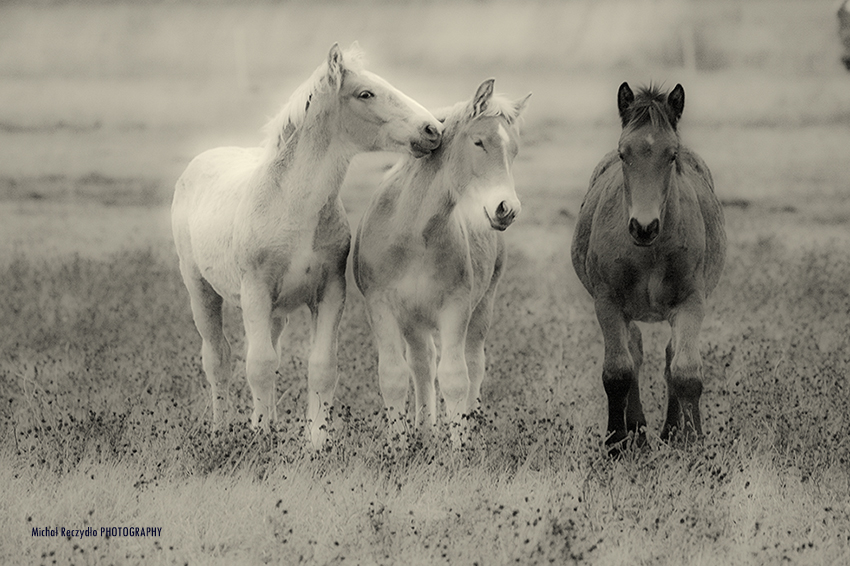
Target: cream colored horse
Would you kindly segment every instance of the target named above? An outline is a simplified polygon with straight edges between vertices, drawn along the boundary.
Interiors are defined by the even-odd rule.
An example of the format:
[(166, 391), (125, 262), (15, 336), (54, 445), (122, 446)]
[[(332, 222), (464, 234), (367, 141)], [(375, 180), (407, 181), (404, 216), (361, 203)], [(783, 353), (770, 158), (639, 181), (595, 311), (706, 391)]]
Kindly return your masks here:
[[(478, 407), (485, 368), (484, 343), (490, 325), (496, 286), (503, 270), (505, 249), (500, 232), (509, 226), (520, 211), (512, 174), (512, 163), (518, 151), (518, 120), (528, 96), (514, 103), (493, 95), (493, 79), (483, 82), (471, 100), (446, 111), (443, 145), (429, 156), (419, 160), (404, 158), (386, 177), (359, 225), (352, 257), (355, 279), (364, 295), (379, 354), (379, 381), (390, 426), (403, 437), (406, 430), (406, 400), (411, 372), (414, 380), (416, 425), (437, 424), (434, 380), (438, 377), (449, 421), (456, 424)], [(439, 333), (441, 349), (438, 367), (434, 334)]]
[(202, 340), (203, 366), (211, 388), (214, 426), (222, 426), (224, 390), (231, 374), (230, 347), (222, 331), (222, 300), (241, 306), (247, 342), (246, 371), (254, 402), (252, 426), (267, 429), (276, 416), (275, 379), (280, 357), (279, 339), (289, 312), (306, 303), (312, 314), (312, 342), (308, 365), (307, 433), (314, 446), (321, 446), (327, 438), (327, 418), (337, 382), (337, 330), (345, 299), (345, 269), (350, 243), (350, 228), (338, 193), (351, 160), (357, 153), (379, 150), (405, 151), (415, 156), (425, 156), (440, 145), (442, 126), (427, 110), (379, 77), (363, 69), (356, 46), (343, 54), (335, 43), (326, 60), (291, 97), (287, 105), (267, 126), (268, 139), (261, 148), (226, 147), (209, 150), (194, 158), (177, 182), (172, 207), (172, 227), (183, 279), (189, 292), (194, 319)]

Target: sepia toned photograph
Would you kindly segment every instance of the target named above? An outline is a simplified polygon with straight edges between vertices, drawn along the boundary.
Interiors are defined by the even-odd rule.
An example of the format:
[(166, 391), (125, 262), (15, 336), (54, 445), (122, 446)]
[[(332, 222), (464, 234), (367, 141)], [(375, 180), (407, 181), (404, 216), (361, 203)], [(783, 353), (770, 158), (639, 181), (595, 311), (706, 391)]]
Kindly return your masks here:
[(850, 0), (7, 0), (0, 7), (0, 564), (356, 565), (840, 565), (850, 563)]

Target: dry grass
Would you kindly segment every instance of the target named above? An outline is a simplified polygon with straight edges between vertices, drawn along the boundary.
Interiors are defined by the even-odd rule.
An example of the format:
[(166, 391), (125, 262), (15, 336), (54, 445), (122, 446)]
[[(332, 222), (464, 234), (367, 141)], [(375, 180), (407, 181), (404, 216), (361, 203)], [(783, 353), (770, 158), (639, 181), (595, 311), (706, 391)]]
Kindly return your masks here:
[[(846, 167), (850, 109), (830, 2), (447, 3), (397, 4), (170, 5), (4, 6), (0, 9), (0, 144), (0, 321), (0, 484), (0, 563), (347, 563), (838, 564), (850, 562), (850, 394), (850, 288), (850, 205)], [(246, 428), (250, 407), (238, 310), (226, 310), (226, 330), (233, 339), (235, 375), (229, 390), (240, 416), (225, 433), (210, 436), (208, 390), (200, 368), (199, 346), (168, 234), (167, 204), (173, 180), (192, 155), (213, 144), (257, 144), (259, 127), (321, 59), (331, 42), (360, 39), (378, 72), (431, 107), (462, 100), (487, 75), (512, 97), (534, 90), (515, 173), (524, 213), (507, 236), (510, 253), (490, 340), (483, 415), (473, 444), (452, 451), (441, 431), (401, 452), (385, 441), (373, 346), (359, 294), (351, 287), (340, 338), (340, 379), (330, 449), (319, 455), (302, 449), (307, 325), (301, 312), (291, 322), (278, 386), (282, 423), (271, 435), (256, 435)], [(709, 162), (726, 205), (730, 258), (703, 329), (705, 445), (688, 450), (666, 447), (658, 439), (666, 394), (661, 373), (667, 329), (644, 325), (647, 356), (642, 388), (653, 450), (611, 462), (600, 449), (606, 399), (601, 384), (601, 337), (589, 298), (573, 275), (567, 252), (576, 213), (593, 165), (618, 139), (614, 94), (620, 81), (683, 83), (688, 95), (682, 135)], [(358, 158), (342, 193), (354, 224), (391, 155)], [(35, 527), (163, 527), (157, 538), (32, 538)]]
[[(647, 325), (647, 365), (643, 387), (654, 450), (611, 463), (600, 449), (605, 399), (599, 381), (601, 345), (591, 306), (569, 272), (563, 252), (551, 258), (533, 258), (515, 250), (501, 291), (489, 352), (483, 421), (474, 444), (454, 452), (440, 434), (402, 453), (385, 442), (375, 381), (376, 362), (359, 295), (351, 293), (341, 336), (341, 380), (331, 448), (318, 456), (302, 450), (302, 423), (306, 320), (297, 316), (290, 327), (280, 383), (283, 420), (278, 432), (259, 437), (245, 428), (250, 408), (240, 363), (231, 387), (241, 418), (228, 433), (208, 435), (208, 402), (197, 355), (198, 345), (175, 265), (153, 253), (128, 251), (97, 260), (41, 261), (18, 257), (1, 274), (10, 289), (0, 307), (14, 333), (5, 335), (2, 377), (9, 402), (3, 409), (2, 468), (7, 513), (0, 528), (9, 534), (3, 556), (21, 552), (30, 562), (51, 551), (60, 563), (92, 560), (219, 563), (277, 561), (388, 563), (564, 563), (760, 563), (785, 559), (802, 563), (836, 563), (850, 556), (848, 389), (850, 334), (843, 322), (850, 311), (850, 261), (840, 245), (800, 250), (770, 236), (753, 243), (734, 235), (727, 272), (703, 334), (706, 374), (706, 444), (685, 452), (658, 442), (664, 390), (660, 377), (665, 330)], [(32, 525), (162, 526), (158, 539), (42, 539), (29, 536)], [(747, 235), (748, 216), (730, 209), (730, 233)], [(238, 312), (228, 311), (227, 327), (241, 352)]]

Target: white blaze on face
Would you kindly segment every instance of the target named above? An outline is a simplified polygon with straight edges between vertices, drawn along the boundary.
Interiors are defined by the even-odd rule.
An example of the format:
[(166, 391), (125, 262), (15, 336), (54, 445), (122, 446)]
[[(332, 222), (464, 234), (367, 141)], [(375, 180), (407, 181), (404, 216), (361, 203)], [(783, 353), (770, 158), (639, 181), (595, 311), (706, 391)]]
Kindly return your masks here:
[[(456, 210), (464, 217), (470, 227), (487, 230), (493, 229), (491, 222), (497, 220), (497, 212), (502, 204), (515, 216), (519, 211), (521, 206), (516, 194), (512, 177), (510, 153), (512, 140), (509, 132), (502, 124), (498, 124), (496, 131), (499, 142), (499, 147), (491, 147), (489, 157), (482, 152), (481, 157), (486, 164), (487, 172), (480, 172), (480, 176), (473, 179), (466, 189), (457, 206)], [(499, 153), (492, 153), (501, 150), (501, 160), (497, 157)]]

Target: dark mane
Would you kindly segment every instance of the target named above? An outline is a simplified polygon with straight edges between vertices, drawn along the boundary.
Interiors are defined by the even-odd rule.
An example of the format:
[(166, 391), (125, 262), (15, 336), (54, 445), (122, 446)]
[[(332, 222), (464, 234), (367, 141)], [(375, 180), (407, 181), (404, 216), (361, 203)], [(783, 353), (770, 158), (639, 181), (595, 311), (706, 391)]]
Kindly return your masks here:
[(676, 132), (676, 122), (670, 115), (667, 104), (668, 93), (664, 91), (657, 85), (651, 85), (638, 89), (633, 102), (622, 116), (622, 127), (633, 130), (649, 124), (655, 127), (668, 127)]

